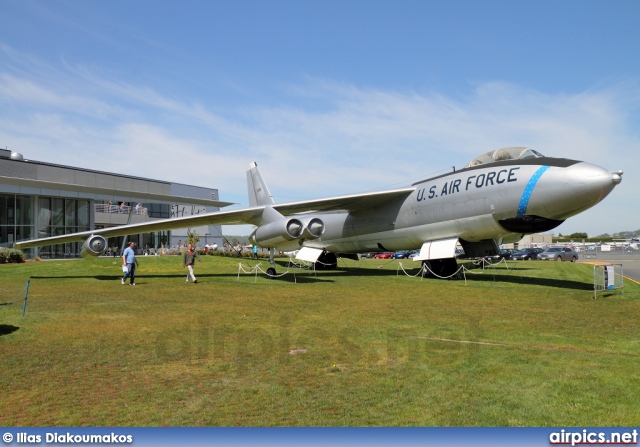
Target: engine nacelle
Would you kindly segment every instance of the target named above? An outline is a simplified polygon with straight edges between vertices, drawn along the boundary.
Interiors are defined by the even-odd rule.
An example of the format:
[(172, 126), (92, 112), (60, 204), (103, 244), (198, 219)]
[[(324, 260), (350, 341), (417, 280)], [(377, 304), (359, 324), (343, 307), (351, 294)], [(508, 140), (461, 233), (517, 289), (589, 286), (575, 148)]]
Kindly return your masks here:
[(107, 249), (107, 240), (103, 237), (99, 235), (92, 235), (83, 243), (80, 254), (84, 258), (92, 258), (97, 257), (103, 254)]
[(303, 237), (307, 239), (315, 239), (321, 237), (324, 232), (325, 228), (324, 222), (320, 218), (315, 217), (308, 219), (301, 219), (304, 226)]
[(324, 232), (324, 224), (321, 219), (314, 217), (309, 218), (287, 218), (265, 225), (258, 227), (252, 234), (249, 239), (252, 244), (267, 247), (276, 247), (286, 251), (287, 250), (299, 248), (296, 241), (300, 239), (315, 239), (321, 236)]

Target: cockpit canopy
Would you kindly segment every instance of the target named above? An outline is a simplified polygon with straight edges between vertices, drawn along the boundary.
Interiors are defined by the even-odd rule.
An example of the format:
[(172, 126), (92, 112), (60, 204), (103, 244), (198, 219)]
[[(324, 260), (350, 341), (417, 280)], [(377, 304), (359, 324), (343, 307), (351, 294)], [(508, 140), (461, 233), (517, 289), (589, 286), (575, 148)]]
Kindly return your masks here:
[(519, 160), (531, 158), (538, 158), (545, 157), (537, 151), (523, 147), (512, 147), (510, 148), (504, 148), (484, 154), (472, 160), (469, 164), (465, 166), (466, 168), (476, 166), (478, 165), (491, 163), (499, 161), (512, 160)]

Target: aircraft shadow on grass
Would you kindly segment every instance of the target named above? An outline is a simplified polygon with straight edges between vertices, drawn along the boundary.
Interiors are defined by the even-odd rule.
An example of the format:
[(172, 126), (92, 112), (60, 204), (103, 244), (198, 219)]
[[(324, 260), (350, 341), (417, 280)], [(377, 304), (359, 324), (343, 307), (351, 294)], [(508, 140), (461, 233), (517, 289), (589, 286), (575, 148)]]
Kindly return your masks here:
[[(313, 272), (306, 271), (296, 272), (295, 278), (293, 273), (286, 274), (273, 279), (274, 281), (289, 282), (294, 283), (329, 282), (333, 283), (333, 279), (328, 279), (326, 273), (322, 276), (315, 276)], [(119, 282), (123, 276), (105, 275), (66, 275), (64, 276), (31, 276), (31, 279), (94, 279), (100, 281)], [(187, 273), (183, 274), (158, 274), (148, 275), (146, 274), (136, 275), (136, 284), (142, 285), (149, 282), (148, 280), (156, 278), (158, 279), (179, 278), (184, 282)], [(238, 274), (237, 273), (210, 274), (196, 273), (198, 279), (198, 283), (207, 283), (206, 279), (227, 278), (237, 278)], [(241, 273), (240, 277), (240, 281), (246, 280), (255, 276), (254, 274)], [(258, 274), (258, 277), (264, 278), (265, 274)], [(128, 278), (126, 284), (130, 284)]]
[[(517, 272), (531, 269), (526, 267), (516, 267), (509, 270), (501, 269), (495, 272), (486, 268), (482, 274), (478, 274), (481, 270), (476, 268), (465, 276), (468, 281), (505, 283), (510, 284), (521, 284), (545, 286), (563, 289), (586, 290), (593, 290), (593, 283), (569, 280), (546, 278), (538, 278), (522, 276)], [(307, 269), (290, 268), (288, 273), (272, 279), (276, 281), (301, 284), (308, 283), (333, 283), (335, 277), (377, 277), (405, 275), (394, 269), (350, 268), (343, 267), (336, 270), (314, 272)], [(90, 278), (102, 281), (118, 281), (123, 277), (119, 275), (67, 275), (65, 276), (32, 276), (31, 279), (57, 279)], [(178, 274), (145, 274), (141, 272), (136, 276), (138, 284), (145, 284), (148, 279), (159, 278), (179, 278), (183, 280), (186, 276), (186, 272)], [(238, 277), (238, 271), (231, 273), (212, 274), (202, 273), (195, 273), (202, 284), (208, 279)], [(407, 269), (407, 275), (416, 276), (416, 280), (420, 280), (418, 275), (419, 268)], [(240, 281), (256, 276), (255, 273), (240, 273)], [(287, 263), (277, 263), (286, 268)], [(264, 274), (258, 273), (259, 277), (263, 278)], [(452, 281), (460, 281), (460, 279), (452, 279)]]
[(12, 325), (8, 325), (0, 324), (0, 336), (8, 335), (16, 331), (20, 328)]
[(552, 287), (564, 289), (585, 290), (589, 290), (593, 291), (593, 284), (579, 281), (544, 278), (522, 277), (515, 272), (511, 274), (494, 274), (493, 272), (486, 272), (482, 275), (475, 275), (472, 277), (467, 276), (467, 279), (470, 279), (481, 282), (493, 282), (534, 285)]

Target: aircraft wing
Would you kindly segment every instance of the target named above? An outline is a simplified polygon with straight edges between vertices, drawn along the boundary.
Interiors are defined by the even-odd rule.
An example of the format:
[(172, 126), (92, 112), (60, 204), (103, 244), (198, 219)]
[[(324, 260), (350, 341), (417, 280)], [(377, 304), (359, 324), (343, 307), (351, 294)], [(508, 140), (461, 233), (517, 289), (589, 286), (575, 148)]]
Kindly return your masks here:
[[(260, 225), (262, 214), (266, 206), (263, 205), (244, 209), (214, 212), (177, 218), (165, 219), (69, 234), (18, 242), (14, 243), (14, 247), (19, 249), (73, 242), (83, 241), (93, 235), (100, 235), (106, 238), (182, 228), (187, 228), (205, 225), (218, 225), (247, 224)], [(369, 208), (382, 205), (391, 200), (404, 198), (414, 191), (414, 187), (401, 189), (350, 195), (280, 204), (268, 205), (286, 216), (298, 213), (304, 213), (328, 211), (341, 211), (352, 212), (364, 208)]]
[(329, 211), (341, 211), (352, 212), (367, 208), (371, 208), (382, 205), (394, 199), (404, 199), (417, 188), (413, 187), (399, 189), (349, 195), (318, 199), (271, 205), (276, 210), (286, 216), (299, 213), (307, 213)]
[(14, 243), (14, 247), (18, 249), (24, 249), (33, 247), (83, 241), (93, 235), (100, 235), (107, 238), (174, 229), (195, 227), (205, 225), (243, 224), (260, 222), (259, 221), (265, 206), (261, 206), (244, 209), (214, 212), (177, 218), (165, 219), (88, 231), (18, 242)]

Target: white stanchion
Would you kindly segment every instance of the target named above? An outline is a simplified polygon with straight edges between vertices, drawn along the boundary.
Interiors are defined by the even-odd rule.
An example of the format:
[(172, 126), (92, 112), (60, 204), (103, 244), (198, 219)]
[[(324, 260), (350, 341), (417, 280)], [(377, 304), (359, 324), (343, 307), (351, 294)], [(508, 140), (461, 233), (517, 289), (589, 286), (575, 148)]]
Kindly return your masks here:
[[(315, 275), (315, 265), (312, 263), (308, 263), (304, 261), (300, 263), (295, 262), (292, 258), (289, 258), (289, 262), (287, 266), (287, 270), (280, 274), (275, 275), (273, 274), (269, 274), (261, 267), (261, 263), (259, 263), (254, 266), (246, 266), (241, 263), (238, 264), (238, 269), (237, 280), (239, 281), (241, 273), (248, 274), (255, 274), (254, 282), (257, 282), (258, 273), (263, 273), (261, 274), (267, 275), (271, 278), (280, 278), (290, 273), (292, 267), (302, 270), (313, 270)], [(294, 270), (294, 282), (298, 283), (297, 282), (297, 278)]]

